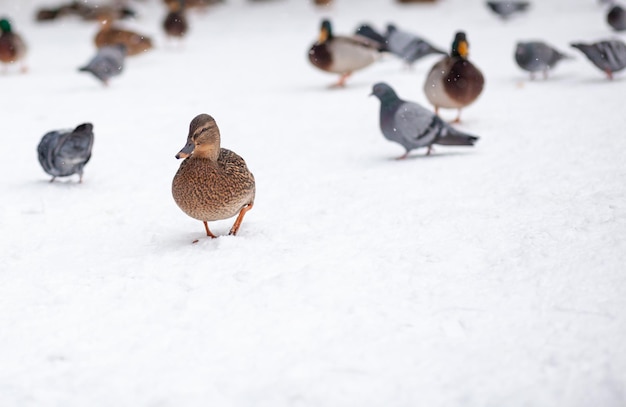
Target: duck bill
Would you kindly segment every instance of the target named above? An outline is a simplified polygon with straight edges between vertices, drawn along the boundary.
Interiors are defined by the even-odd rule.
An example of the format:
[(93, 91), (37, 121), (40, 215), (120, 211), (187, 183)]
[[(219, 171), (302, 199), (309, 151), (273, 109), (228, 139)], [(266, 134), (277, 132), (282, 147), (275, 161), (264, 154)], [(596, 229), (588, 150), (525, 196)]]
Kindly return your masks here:
[(329, 34), (326, 28), (322, 28), (320, 31), (320, 33), (318, 39), (318, 43), (322, 43), (326, 42), (329, 36)]
[(465, 41), (461, 41), (458, 46), (458, 53), (459, 53), (461, 57), (466, 58), (468, 58), (467, 57), (469, 53), (469, 46), (467, 42)]
[(189, 157), (193, 152), (195, 146), (193, 142), (194, 141), (189, 140), (185, 146), (177, 153), (175, 157), (178, 159), (185, 158)]

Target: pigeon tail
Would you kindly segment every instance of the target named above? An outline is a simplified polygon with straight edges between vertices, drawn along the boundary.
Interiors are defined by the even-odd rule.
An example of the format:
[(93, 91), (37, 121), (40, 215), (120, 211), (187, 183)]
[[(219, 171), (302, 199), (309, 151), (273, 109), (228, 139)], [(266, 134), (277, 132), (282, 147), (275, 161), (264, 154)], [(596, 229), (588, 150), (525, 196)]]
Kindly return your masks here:
[(472, 146), (478, 141), (479, 137), (463, 133), (458, 131), (453, 131), (455, 132), (449, 133), (445, 137), (440, 137), (436, 142), (436, 144), (445, 145), (467, 145)]

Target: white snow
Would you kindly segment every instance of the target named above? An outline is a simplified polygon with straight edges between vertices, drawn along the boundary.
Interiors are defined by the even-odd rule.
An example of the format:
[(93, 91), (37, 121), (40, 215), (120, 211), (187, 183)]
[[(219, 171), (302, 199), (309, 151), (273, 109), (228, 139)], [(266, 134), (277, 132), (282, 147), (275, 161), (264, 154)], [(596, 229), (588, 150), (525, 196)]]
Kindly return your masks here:
[[(617, 37), (604, 21), (605, 9), (592, 0), (534, 1), (529, 14), (502, 23), (478, 0), (442, 0), (434, 4), (400, 5), (391, 0), (336, 0), (332, 7), (319, 9), (306, 0), (228, 1), (204, 13), (189, 13), (192, 30), (182, 47), (166, 41), (159, 25), (166, 12), (159, 0), (135, 3), (141, 17), (124, 25), (154, 37), (157, 49), (127, 60), (126, 71), (106, 88), (78, 68), (93, 56), (96, 25), (70, 18), (44, 25), (33, 20), (35, 8), (55, 2), (0, 0), (0, 14), (8, 15), (30, 46), (27, 75), (14, 66), (0, 76), (0, 194), (0, 406), (242, 406), (309, 406), (618, 407), (626, 405), (626, 200), (625, 71), (610, 81), (568, 42)], [(467, 31), (471, 58), (486, 76), (485, 93), (463, 113), (460, 129), (482, 137), (474, 148), (438, 146), (429, 158), (420, 149), (403, 161), (394, 160), (404, 150), (384, 139), (378, 127), (379, 100), (368, 96), (375, 82), (388, 82), (402, 98), (428, 105), (421, 86), (436, 56), (427, 57), (410, 70), (391, 56), (351, 77), (345, 89), (328, 89), (338, 77), (313, 69), (306, 57), (323, 17), (331, 18), (336, 34), (349, 33), (365, 21), (381, 29), (390, 21), (448, 50), (456, 30)], [(202, 223), (186, 216), (173, 202), (170, 189), (191, 118), (204, 111), (216, 117), (224, 146), (243, 156), (257, 179), (257, 199), (236, 237), (205, 238)], [(74, 176), (51, 183), (37, 162), (35, 148), (46, 131), (73, 127), (87, 121), (94, 123), (95, 146), (81, 185)], [(542, 39), (576, 58), (559, 64), (549, 80), (531, 80), (512, 60), (516, 40)], [(211, 224), (213, 233), (226, 235), (234, 219)], [(457, 113), (447, 109), (441, 116), (450, 121)]]

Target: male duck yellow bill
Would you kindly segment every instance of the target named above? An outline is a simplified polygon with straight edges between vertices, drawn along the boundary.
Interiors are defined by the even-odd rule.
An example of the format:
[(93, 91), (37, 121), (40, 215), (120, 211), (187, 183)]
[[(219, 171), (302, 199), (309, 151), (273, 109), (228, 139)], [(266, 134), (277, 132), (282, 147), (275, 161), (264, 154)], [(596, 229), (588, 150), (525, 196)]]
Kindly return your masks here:
[(464, 32), (457, 32), (451, 48), (451, 54), (445, 57), (434, 65), (427, 76), (424, 86), (424, 90), (427, 98), (434, 107), (436, 115), (439, 108), (458, 109), (458, 114), (454, 122), (460, 122), (461, 109), (469, 105), (477, 99), (484, 87), (484, 77), (480, 70), (468, 60), (469, 46), (466, 36)]

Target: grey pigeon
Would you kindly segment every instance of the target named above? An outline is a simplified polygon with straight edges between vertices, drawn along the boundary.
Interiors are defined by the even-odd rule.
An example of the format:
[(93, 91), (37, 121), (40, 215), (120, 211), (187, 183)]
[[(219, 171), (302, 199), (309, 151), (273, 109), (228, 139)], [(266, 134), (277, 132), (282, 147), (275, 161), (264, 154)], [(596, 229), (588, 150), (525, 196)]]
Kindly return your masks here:
[(496, 14), (502, 18), (507, 19), (516, 14), (521, 13), (525, 11), (530, 7), (530, 3), (526, 1), (511, 1), (504, 0), (500, 1), (487, 1), (486, 3), (489, 8)]
[(50, 182), (54, 181), (56, 177), (63, 177), (75, 174), (79, 174), (79, 182), (82, 182), (83, 171), (84, 167), (91, 157), (92, 148), (94, 140), (93, 127), (92, 123), (85, 123), (78, 126), (73, 130), (57, 130), (49, 132), (44, 135), (37, 148), (39, 161), (45, 172), (53, 177)]
[(578, 49), (585, 54), (588, 59), (597, 67), (606, 73), (609, 79), (613, 79), (613, 73), (626, 68), (626, 44), (619, 40), (615, 39), (613, 40), (605, 40), (589, 44), (581, 43), (572, 43), (571, 46)]
[(473, 146), (479, 137), (460, 132), (432, 112), (416, 103), (400, 99), (392, 88), (387, 83), (378, 83), (373, 86), (372, 95), (377, 96), (381, 103), (380, 116), (380, 128), (385, 138), (398, 143), (404, 147), (407, 152), (398, 159), (403, 159), (407, 157), (411, 150), (427, 146), (427, 155), (431, 154), (432, 144), (446, 145)]
[(371, 26), (367, 24), (363, 24), (359, 26), (355, 32), (355, 35), (362, 37), (366, 39), (374, 42), (379, 45), (379, 49), (382, 51), (389, 51), (387, 47), (387, 40), (385, 36), (381, 34), (377, 31)]
[(626, 10), (622, 7), (618, 5), (614, 5), (609, 11), (607, 15), (607, 23), (616, 31), (622, 31), (626, 30)]
[(422, 38), (416, 35), (399, 29), (394, 24), (389, 24), (387, 27), (386, 37), (388, 50), (393, 54), (401, 58), (410, 66), (418, 60), (428, 55), (435, 54), (446, 54), (446, 51), (444, 51), (435, 47)]
[(544, 42), (538, 41), (532, 41), (530, 42), (518, 42), (516, 46), (515, 56), (515, 60), (520, 68), (529, 72), (533, 80), (535, 72), (543, 72), (544, 79), (548, 77), (548, 72), (554, 68), (560, 60), (572, 58), (562, 53)]
[(99, 49), (96, 55), (90, 60), (88, 64), (80, 68), (79, 71), (88, 72), (92, 74), (102, 82), (107, 87), (109, 79), (122, 73), (124, 66), (124, 62), (127, 51), (126, 45), (120, 44), (116, 44), (109, 46), (105, 46)]

